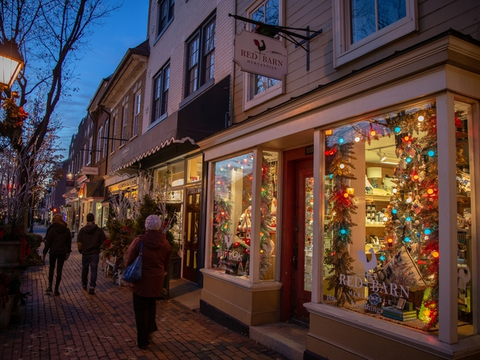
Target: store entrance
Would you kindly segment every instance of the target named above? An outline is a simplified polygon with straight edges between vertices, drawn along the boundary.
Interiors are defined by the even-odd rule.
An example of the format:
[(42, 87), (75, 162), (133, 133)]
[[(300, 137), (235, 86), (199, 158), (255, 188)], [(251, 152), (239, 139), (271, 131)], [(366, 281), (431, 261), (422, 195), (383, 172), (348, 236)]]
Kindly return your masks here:
[(201, 188), (188, 188), (186, 198), (185, 223), (185, 231), (183, 249), (183, 278), (196, 283), (197, 282), (198, 262), (198, 247), (199, 231), (200, 209), (200, 202)]
[(293, 319), (305, 323), (309, 323), (309, 313), (304, 304), (311, 301), (312, 273), (312, 249), (313, 227), (313, 163), (311, 159), (297, 161), (295, 165), (295, 172), (296, 176), (295, 187), (295, 191), (294, 236), (292, 266), (293, 282), (292, 286), (293, 294), (293, 304), (292, 315)]

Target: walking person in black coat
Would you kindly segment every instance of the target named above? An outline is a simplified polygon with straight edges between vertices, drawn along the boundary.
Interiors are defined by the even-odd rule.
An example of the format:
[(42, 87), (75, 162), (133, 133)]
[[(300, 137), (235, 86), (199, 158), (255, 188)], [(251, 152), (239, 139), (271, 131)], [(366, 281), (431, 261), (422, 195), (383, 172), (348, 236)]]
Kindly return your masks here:
[(52, 293), (52, 287), (55, 268), (57, 268), (54, 295), (59, 297), (59, 287), (61, 280), (64, 262), (69, 258), (71, 250), (71, 233), (59, 213), (52, 218), (52, 223), (47, 230), (45, 238), (44, 237), (45, 245), (43, 252), (43, 261), (45, 261), (45, 256), (48, 252), (50, 253), (49, 260), (50, 265), (48, 278), (49, 284), (46, 290), (46, 293)]
[(89, 268), (91, 270), (89, 294), (94, 295), (95, 291), (98, 270), (99, 256), (101, 249), (101, 245), (106, 241), (106, 236), (103, 230), (94, 223), (95, 219), (94, 214), (90, 213), (86, 216), (87, 224), (83, 227), (80, 230), (77, 237), (77, 244), (79, 252), (82, 254), (82, 286), (84, 290), (87, 290)]

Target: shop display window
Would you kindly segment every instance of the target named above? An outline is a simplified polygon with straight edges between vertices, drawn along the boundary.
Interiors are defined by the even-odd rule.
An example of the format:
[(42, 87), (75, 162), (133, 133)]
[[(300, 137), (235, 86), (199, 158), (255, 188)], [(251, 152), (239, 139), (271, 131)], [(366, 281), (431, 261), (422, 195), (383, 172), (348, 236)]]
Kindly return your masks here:
[[(325, 303), (424, 331), (438, 330), (439, 292), (438, 185), (437, 130), (435, 103), (427, 103), (361, 120), (325, 131), (325, 198), (323, 291)], [(455, 124), (458, 134), (463, 133), (463, 123), (456, 118)], [(462, 146), (457, 146), (458, 154)], [(468, 284), (464, 290), (468, 294)]]
[(184, 185), (184, 172), (185, 164), (184, 160), (182, 160), (177, 162), (170, 164), (161, 168), (155, 172), (156, 180), (159, 183), (161, 183), (168, 172), (170, 186), (173, 187)]
[(198, 156), (194, 157), (187, 160), (187, 183), (192, 183), (201, 181), (202, 179), (203, 158), (201, 154)]
[(473, 335), (472, 297), (474, 293), (472, 278), (472, 264), (473, 260), (472, 241), (472, 217), (471, 180), (470, 176), (473, 172), (473, 163), (469, 157), (471, 144), (469, 137), (469, 123), (471, 119), (472, 110), (471, 105), (457, 101), (455, 104), (455, 118), (457, 129), (456, 143), (457, 153), (456, 159), (457, 199), (457, 270), (458, 278), (457, 282), (458, 300), (458, 321), (459, 325), (458, 330), (459, 335)]
[[(276, 194), (278, 153), (263, 151), (262, 156), (262, 171), (257, 175), (261, 178), (259, 215), (252, 209), (253, 197), (253, 183), (255, 175), (254, 170), (254, 153), (248, 153), (215, 163), (214, 198), (214, 221), (212, 251), (212, 268), (236, 276), (248, 278), (250, 269), (250, 252), (253, 236), (255, 242), (259, 242), (260, 260), (260, 279), (269, 280), (274, 278), (274, 274), (276, 230)], [(252, 217), (260, 215), (260, 230), (257, 236), (251, 233)]]

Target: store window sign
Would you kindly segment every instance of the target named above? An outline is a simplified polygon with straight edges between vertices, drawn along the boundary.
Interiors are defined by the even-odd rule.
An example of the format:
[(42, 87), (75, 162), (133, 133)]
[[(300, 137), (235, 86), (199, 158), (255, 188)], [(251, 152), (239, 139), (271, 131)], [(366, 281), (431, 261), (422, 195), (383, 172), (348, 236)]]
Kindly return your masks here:
[(235, 43), (234, 60), (240, 67), (242, 71), (260, 75), (276, 79), (280, 79), (288, 73), (287, 54), (287, 50), (279, 40), (248, 31), (243, 30), (240, 34), (235, 36)]

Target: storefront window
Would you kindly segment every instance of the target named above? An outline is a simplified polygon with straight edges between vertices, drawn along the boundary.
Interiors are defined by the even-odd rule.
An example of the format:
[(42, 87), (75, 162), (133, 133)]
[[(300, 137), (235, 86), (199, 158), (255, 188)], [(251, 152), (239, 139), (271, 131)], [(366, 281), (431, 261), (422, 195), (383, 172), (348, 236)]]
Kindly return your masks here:
[[(248, 277), (250, 265), (250, 248), (253, 235), (251, 234), (252, 216), (257, 215), (252, 212), (253, 189), (252, 184), (255, 175), (253, 169), (254, 157), (252, 152), (215, 163), (214, 216), (214, 222), (212, 252), (212, 267), (232, 275)], [(255, 240), (260, 242), (260, 280), (274, 279), (274, 266), (276, 231), (276, 190), (278, 154), (270, 152), (263, 152), (262, 161), (260, 198), (260, 231)]]
[(156, 171), (156, 180), (159, 184), (164, 178), (168, 171), (169, 173), (169, 183), (171, 187), (174, 187), (184, 185), (184, 172), (185, 164), (184, 160), (182, 160), (163, 167)]
[(458, 250), (457, 254), (458, 290), (458, 320), (459, 324), (458, 331), (460, 335), (473, 335), (472, 297), (475, 292), (473, 288), (472, 275), (473, 248), (472, 239), (472, 212), (471, 185), (470, 174), (474, 173), (473, 168), (473, 163), (470, 158), (469, 120), (471, 117), (472, 110), (470, 105), (460, 102), (455, 102), (455, 119), (457, 131), (456, 142), (457, 153), (456, 160), (457, 169), (456, 173), (457, 185), (457, 244)]
[(324, 273), (323, 290), (325, 303), (425, 331), (438, 329), (439, 289), (438, 273), (439, 259), (438, 224), (438, 175), (436, 111), (435, 104), (428, 103), (356, 122), (326, 131), (325, 167), (325, 196), (326, 212), (324, 216)]
[(192, 158), (188, 159), (187, 162), (187, 183), (191, 183), (198, 182), (202, 180), (202, 168), (203, 162), (202, 155)]

